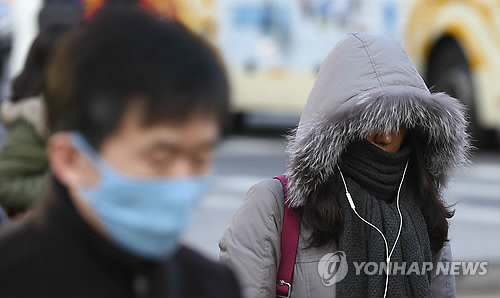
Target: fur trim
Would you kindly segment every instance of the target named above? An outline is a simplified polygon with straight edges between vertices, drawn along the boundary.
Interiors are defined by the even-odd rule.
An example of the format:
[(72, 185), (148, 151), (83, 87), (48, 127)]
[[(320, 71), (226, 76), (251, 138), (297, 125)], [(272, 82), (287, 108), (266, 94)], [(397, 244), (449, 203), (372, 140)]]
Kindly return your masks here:
[(425, 90), (418, 88), (406, 86), (385, 86), (376, 88), (350, 99), (342, 104), (332, 115), (315, 117), (307, 123), (301, 123), (300, 127), (289, 137), (288, 151), (290, 158), (287, 173), (289, 180), (289, 193), (288, 200), (291, 207), (298, 207), (303, 206), (307, 197), (321, 184), (334, 174), (339, 158), (350, 142), (354, 140), (363, 138), (373, 131), (382, 132), (396, 131), (402, 126), (421, 130), (427, 136), (425, 158), (426, 167), (433, 176), (439, 187), (445, 187), (450, 169), (467, 164), (470, 147), (470, 138), (466, 131), (467, 123), (464, 114), (464, 107), (455, 99), (443, 93), (432, 94)]
[(32, 124), (36, 131), (39, 136), (43, 138), (47, 137), (47, 128), (45, 118), (45, 109), (43, 104), (41, 98), (37, 97), (23, 99), (18, 102), (13, 103), (10, 99), (6, 99), (1, 105), (0, 112), (0, 116), (3, 122), (7, 125), (11, 124), (19, 119), (23, 119)]

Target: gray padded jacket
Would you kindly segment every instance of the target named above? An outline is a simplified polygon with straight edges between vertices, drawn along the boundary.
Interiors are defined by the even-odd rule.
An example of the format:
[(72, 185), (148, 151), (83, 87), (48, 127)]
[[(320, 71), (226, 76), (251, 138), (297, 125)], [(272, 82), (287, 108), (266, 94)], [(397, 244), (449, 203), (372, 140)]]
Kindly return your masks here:
[[(286, 174), (289, 179), (288, 199), (291, 206), (302, 207), (313, 190), (333, 175), (341, 154), (352, 140), (363, 138), (373, 131), (384, 132), (398, 131), (400, 127), (419, 130), (425, 138), (424, 161), (426, 167), (441, 192), (445, 186), (450, 170), (466, 163), (469, 149), (469, 137), (466, 131), (467, 122), (464, 115), (464, 108), (457, 100), (445, 94), (430, 92), (402, 47), (396, 41), (361, 33), (354, 33), (349, 35), (337, 44), (324, 61), (309, 97), (296, 132), (289, 140), (288, 151), (290, 158)], [(231, 265), (239, 275), (246, 297), (274, 297), (277, 270), (280, 259), (280, 236), (284, 213), (283, 192), (279, 181), (269, 180), (256, 185), (250, 189), (244, 202), (220, 241), (220, 261)], [(318, 263), (323, 255), (336, 251), (336, 244), (315, 248), (306, 248), (311, 231), (301, 224), (291, 297), (335, 297), (335, 286), (323, 286), (318, 270)], [(433, 297), (455, 297), (455, 280), (453, 275), (437, 275), (433, 273), (431, 282)], [(433, 256), (433, 261), (451, 261), (451, 249), (449, 243)]]

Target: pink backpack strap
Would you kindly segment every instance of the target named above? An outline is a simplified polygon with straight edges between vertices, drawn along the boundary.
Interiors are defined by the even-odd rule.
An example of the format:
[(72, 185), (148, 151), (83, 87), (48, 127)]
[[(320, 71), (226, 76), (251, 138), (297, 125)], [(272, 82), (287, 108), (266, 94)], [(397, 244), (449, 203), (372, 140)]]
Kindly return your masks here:
[(277, 297), (290, 297), (293, 278), (293, 274), (296, 257), (299, 238), (300, 218), (300, 212), (296, 209), (290, 208), (287, 202), (287, 187), (288, 179), (284, 174), (273, 178), (279, 180), (283, 186), (285, 204), (283, 224), (281, 234), (281, 258), (279, 268), (277, 273), (276, 292)]

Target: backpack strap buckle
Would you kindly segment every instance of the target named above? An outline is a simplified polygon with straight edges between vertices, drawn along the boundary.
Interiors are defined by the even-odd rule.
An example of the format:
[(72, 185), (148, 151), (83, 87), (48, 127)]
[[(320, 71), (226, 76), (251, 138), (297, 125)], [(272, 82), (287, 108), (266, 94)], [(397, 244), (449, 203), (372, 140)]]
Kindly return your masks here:
[(291, 292), (291, 287), (292, 287), (290, 283), (288, 283), (283, 280), (280, 280), (276, 282), (281, 286), (286, 286), (288, 287), (287, 296), (277, 295), (276, 296), (276, 297), (283, 298), (290, 298)]

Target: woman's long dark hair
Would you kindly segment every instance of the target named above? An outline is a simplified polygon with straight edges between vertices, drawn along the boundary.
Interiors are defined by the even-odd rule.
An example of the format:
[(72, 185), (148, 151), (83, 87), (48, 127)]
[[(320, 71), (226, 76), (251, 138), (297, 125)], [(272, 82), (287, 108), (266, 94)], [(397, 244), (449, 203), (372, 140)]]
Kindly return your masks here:
[[(410, 131), (407, 136), (407, 141), (413, 149), (409, 167), (412, 180), (418, 183), (417, 203), (420, 207), (426, 222), (431, 248), (433, 252), (439, 251), (448, 239), (448, 219), (453, 217), (454, 213), (449, 206), (446, 206), (441, 197), (439, 186), (443, 181), (436, 181), (426, 169), (424, 159), (424, 148), (425, 142), (421, 141), (426, 138), (416, 131)], [(336, 175), (320, 186), (310, 195), (301, 211), (303, 221), (308, 227), (312, 229), (312, 234), (309, 240), (310, 247), (318, 247), (338, 240), (339, 236), (343, 229), (343, 216), (335, 194), (343, 191), (338, 175)]]
[(43, 74), (51, 52), (60, 36), (71, 28), (71, 26), (65, 25), (53, 25), (40, 32), (33, 42), (27, 55), (23, 69), (19, 75), (12, 81), (12, 88), (11, 101), (16, 102), (25, 98), (40, 96), (42, 90), (43, 80)]

